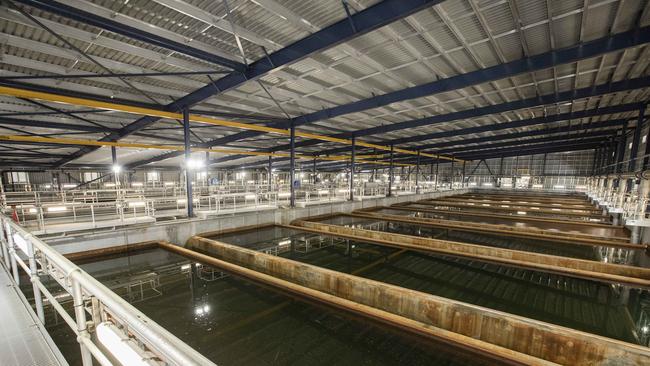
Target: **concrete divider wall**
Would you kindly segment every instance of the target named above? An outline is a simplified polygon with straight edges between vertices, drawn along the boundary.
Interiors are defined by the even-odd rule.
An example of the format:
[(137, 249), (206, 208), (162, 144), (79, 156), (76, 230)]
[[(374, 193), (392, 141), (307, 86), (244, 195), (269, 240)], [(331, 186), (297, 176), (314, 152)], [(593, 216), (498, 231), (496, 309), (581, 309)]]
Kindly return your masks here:
[(198, 218), (156, 222), (151, 224), (135, 225), (110, 229), (91, 230), (83, 232), (68, 233), (64, 236), (41, 238), (46, 242), (54, 247), (63, 254), (150, 241), (167, 241), (177, 244), (183, 244), (192, 236), (198, 233), (234, 228), (251, 225), (258, 225), (271, 223), (280, 224), (287, 224), (296, 219), (339, 212), (344, 212), (348, 213), (359, 209), (380, 206), (387, 206), (398, 203), (423, 199), (435, 198), (466, 193), (472, 190), (467, 188), (446, 191), (442, 191), (412, 195), (406, 195), (340, 202), (329, 202), (290, 209), (286, 208), (271, 209), (210, 217), (203, 219)]

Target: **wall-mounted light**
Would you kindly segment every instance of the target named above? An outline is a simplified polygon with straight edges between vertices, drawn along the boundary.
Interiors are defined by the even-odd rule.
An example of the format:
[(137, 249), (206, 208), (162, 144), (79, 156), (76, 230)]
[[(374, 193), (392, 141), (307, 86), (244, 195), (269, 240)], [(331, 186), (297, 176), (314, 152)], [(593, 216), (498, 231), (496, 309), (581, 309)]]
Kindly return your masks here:
[(122, 169), (122, 167), (116, 164), (112, 166), (112, 171), (115, 173), (120, 173)]

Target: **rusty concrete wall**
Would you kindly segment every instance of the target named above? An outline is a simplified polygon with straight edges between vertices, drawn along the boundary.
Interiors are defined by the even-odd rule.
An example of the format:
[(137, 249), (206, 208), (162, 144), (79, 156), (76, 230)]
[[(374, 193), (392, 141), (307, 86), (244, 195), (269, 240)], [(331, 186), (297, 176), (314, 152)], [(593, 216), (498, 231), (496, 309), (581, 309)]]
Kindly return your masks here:
[(564, 365), (650, 365), (650, 349), (635, 345), (509, 314), (383, 283), (314, 266), (194, 236), (189, 242), (189, 246), (222, 260), (311, 289), (378, 309), (438, 328), (541, 359)]
[(301, 228), (361, 241), (365, 240), (374, 243), (405, 249), (456, 256), (461, 256), (470, 258), (526, 268), (558, 273), (570, 276), (591, 279), (597, 279), (610, 282), (629, 284), (643, 288), (650, 288), (650, 269), (645, 268), (621, 265), (521, 251), (435, 239), (426, 238), (332, 225), (300, 220), (293, 223)]

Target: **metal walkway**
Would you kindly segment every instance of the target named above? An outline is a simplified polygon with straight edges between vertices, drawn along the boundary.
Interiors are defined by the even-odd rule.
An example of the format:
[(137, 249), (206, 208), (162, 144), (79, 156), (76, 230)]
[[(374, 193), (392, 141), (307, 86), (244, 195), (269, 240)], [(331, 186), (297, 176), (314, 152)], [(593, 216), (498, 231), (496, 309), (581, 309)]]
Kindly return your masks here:
[(37, 318), (20, 291), (8, 275), (4, 267), (0, 265), (0, 325), (0, 366), (35, 366), (68, 365)]

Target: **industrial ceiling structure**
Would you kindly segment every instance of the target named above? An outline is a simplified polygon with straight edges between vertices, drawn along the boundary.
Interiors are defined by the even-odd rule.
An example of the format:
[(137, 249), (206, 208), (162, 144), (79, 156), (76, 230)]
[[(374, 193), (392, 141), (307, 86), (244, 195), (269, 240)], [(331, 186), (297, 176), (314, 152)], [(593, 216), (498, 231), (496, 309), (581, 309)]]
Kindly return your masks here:
[[(160, 116), (162, 112), (174, 114), (185, 112), (216, 123), (191, 122), (190, 143), (198, 154), (209, 148), (231, 149), (248, 153), (209, 152), (209, 165), (216, 168), (265, 166), (271, 153), (279, 167), (288, 162), (289, 135), (265, 131), (296, 129), (295, 151), (302, 156), (314, 157), (323, 169), (341, 169), (347, 162), (320, 160), (328, 156), (350, 156), (351, 145), (337, 140), (357, 141), (356, 154), (366, 154), (365, 160), (386, 161), (387, 151), (372, 146), (395, 148), (395, 162), (411, 163), (423, 156), (474, 160), (497, 157), (592, 149), (600, 147), (620, 133), (633, 131), (645, 109), (650, 89), (650, 2), (637, 0), (433, 0), (429, 1), (297, 0), (6, 0), (0, 4), (0, 166), (19, 169), (111, 168), (111, 147), (65, 143), (65, 138), (116, 143), (119, 162), (129, 168), (180, 166), (183, 150), (165, 150), (165, 145), (182, 146), (185, 140), (182, 120)], [(159, 145), (158, 149), (139, 148), (133, 144)], [(157, 115), (138, 112), (137, 108), (160, 111)]]

